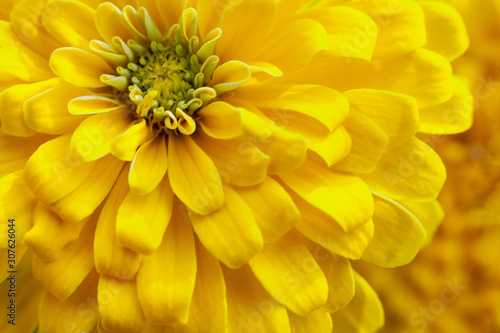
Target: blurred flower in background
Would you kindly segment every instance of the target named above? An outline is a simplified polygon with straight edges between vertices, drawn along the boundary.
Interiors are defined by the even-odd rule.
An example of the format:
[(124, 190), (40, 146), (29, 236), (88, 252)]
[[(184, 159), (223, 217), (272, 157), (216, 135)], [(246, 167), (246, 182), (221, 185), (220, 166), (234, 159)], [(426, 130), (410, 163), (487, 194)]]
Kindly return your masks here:
[(455, 6), (464, 17), (470, 37), (470, 47), (465, 55), (453, 63), (455, 71), (469, 80), (475, 103), (474, 126), (466, 133), (443, 138), (436, 147), (447, 167), (448, 179), (439, 198), (447, 216), (431, 242), (409, 266), (388, 270), (365, 266), (357, 267), (375, 288), (380, 296), (386, 312), (386, 327), (379, 332), (396, 333), (427, 332), (432, 333), (465, 332), (489, 333), (500, 332), (500, 222), (500, 1), (492, 0), (470, 1), (446, 1)]

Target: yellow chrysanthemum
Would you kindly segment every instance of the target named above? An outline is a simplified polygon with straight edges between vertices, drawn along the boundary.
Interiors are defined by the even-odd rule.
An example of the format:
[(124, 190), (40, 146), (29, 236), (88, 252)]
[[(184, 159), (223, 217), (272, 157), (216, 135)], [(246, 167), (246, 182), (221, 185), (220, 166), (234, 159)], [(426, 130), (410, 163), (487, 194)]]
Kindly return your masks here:
[(461, 59), (454, 63), (457, 72), (467, 77), (470, 81), (475, 103), (474, 126), (465, 134), (443, 140), (436, 148), (443, 158), (448, 170), (448, 179), (439, 198), (446, 212), (446, 217), (431, 244), (423, 250), (411, 265), (391, 271), (363, 266), (361, 271), (374, 286), (383, 301), (387, 317), (387, 326), (380, 332), (479, 333), (500, 332), (500, 270), (497, 263), (500, 257), (500, 147), (500, 72), (500, 3), (494, 0), (476, 1), (463, 1), (453, 0), (448, 2), (456, 6), (463, 16), (470, 33), (471, 47)]
[[(119, 0), (106, 3), (96, 0), (23, 0), (7, 2), (2, 8), (0, 56), (4, 63), (0, 72), (1, 159), (0, 164), (0, 216), (16, 220), (17, 263), (28, 248), (33, 252), (32, 273), (45, 289), (39, 312), (39, 332), (332, 332), (332, 324), (341, 332), (372, 332), (383, 324), (383, 311), (374, 290), (351, 267), (350, 260), (362, 259), (386, 267), (402, 266), (414, 258), (427, 234), (436, 226), (441, 213), (435, 200), (445, 179), (445, 168), (432, 146), (414, 137), (418, 133), (455, 133), (470, 127), (471, 107), (463, 102), (449, 118), (448, 108), (470, 97), (464, 82), (453, 76), (449, 62), (462, 54), (469, 42), (459, 15), (452, 8), (435, 1), (387, 0), (320, 1), (270, 0)], [(7, 242), (2, 242), (2, 256), (8, 256)]]

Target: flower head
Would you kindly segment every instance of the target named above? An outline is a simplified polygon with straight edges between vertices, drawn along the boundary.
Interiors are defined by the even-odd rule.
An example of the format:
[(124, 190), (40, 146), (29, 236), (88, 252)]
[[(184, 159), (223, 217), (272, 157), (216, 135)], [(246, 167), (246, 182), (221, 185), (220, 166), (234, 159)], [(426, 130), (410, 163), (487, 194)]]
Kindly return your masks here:
[[(426, 236), (425, 228), (433, 228), (439, 219), (425, 214), (437, 196), (446, 176), (443, 164), (431, 147), (414, 136), (420, 131), (457, 132), (470, 126), (470, 108), (458, 108), (460, 119), (449, 127), (440, 120), (449, 105), (468, 96), (462, 81), (453, 77), (449, 63), (467, 48), (465, 29), (453, 10), (439, 11), (440, 3), (403, 0), (396, 5), (391, 1), (299, 1), (252, 0), (216, 1), (201, 0), (113, 1), (42, 0), (34, 4), (23, 0), (10, 6), (10, 22), (1, 21), (3, 47), (0, 52), (10, 65), (2, 69), (1, 139), (7, 154), (17, 154), (13, 163), (2, 160), (1, 189), (2, 213), (19, 219), (18, 239), (34, 253), (33, 275), (46, 288), (39, 314), (40, 332), (61, 332), (70, 325), (80, 332), (171, 332), (261, 331), (265, 332), (332, 331), (332, 323), (344, 331), (374, 331), (384, 323), (380, 301), (366, 281), (351, 268), (350, 260), (362, 259), (388, 268), (405, 264), (414, 258)], [(443, 21), (448, 35), (446, 45), (438, 42)]]

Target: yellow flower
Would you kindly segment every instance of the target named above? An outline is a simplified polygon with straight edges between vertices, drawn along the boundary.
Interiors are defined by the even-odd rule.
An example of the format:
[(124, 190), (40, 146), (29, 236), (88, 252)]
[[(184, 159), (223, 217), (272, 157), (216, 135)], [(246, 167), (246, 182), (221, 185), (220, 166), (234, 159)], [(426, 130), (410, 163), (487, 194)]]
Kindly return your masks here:
[[(351, 268), (350, 261), (360, 259), (386, 267), (402, 266), (414, 258), (427, 234), (437, 226), (441, 211), (435, 200), (447, 175), (441, 160), (431, 148), (436, 142), (418, 140), (416, 132), (449, 134), (463, 131), (471, 125), (470, 96), (463, 80), (453, 76), (450, 63), (466, 49), (468, 41), (461, 19), (451, 7), (433, 1), (389, 0), (335, 1), (217, 0), (120, 0), (105, 3), (95, 0), (25, 0), (7, 2), (2, 9), (0, 56), (5, 64), (0, 71), (1, 160), (0, 165), (0, 209), (2, 218), (16, 220), (17, 263), (28, 248), (33, 252), (33, 276), (46, 288), (40, 304), (39, 332), (286, 332), (332, 332), (332, 325), (342, 332), (375, 332), (384, 322), (380, 300), (366, 281)], [(453, 118), (446, 112), (455, 104)]]
[(500, 119), (497, 114), (500, 107), (500, 47), (500, 9), (498, 1), (447, 0), (459, 9), (470, 33), (470, 48), (465, 55), (454, 63), (455, 70), (469, 79), (475, 102), (474, 125), (469, 131), (458, 136), (448, 138), (436, 146), (448, 170), (448, 179), (439, 198), (446, 213), (446, 218), (431, 244), (423, 250), (411, 265), (391, 271), (368, 267), (358, 267), (373, 285), (384, 302), (387, 319), (386, 332), (455, 332), (500, 332), (500, 270), (497, 264), (500, 252), (500, 205)]

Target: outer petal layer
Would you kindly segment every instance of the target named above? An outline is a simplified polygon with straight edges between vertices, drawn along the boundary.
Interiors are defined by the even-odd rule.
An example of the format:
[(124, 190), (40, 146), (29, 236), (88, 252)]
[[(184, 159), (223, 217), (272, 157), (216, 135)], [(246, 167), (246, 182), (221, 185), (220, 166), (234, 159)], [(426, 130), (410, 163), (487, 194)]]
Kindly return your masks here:
[(429, 201), (435, 199), (438, 195), (443, 185), (446, 178), (446, 170), (439, 156), (427, 145), (418, 139), (414, 138), (388, 151), (382, 158), (374, 172), (361, 176), (373, 191), (396, 200)]
[(229, 267), (235, 269), (240, 267), (262, 249), (263, 243), (262, 235), (260, 231), (250, 208), (240, 196), (231, 187), (226, 187), (224, 191), (225, 197), (224, 204), (219, 210), (207, 215), (201, 215), (190, 211), (190, 217), (193, 227), (201, 242), (209, 252)]
[(312, 255), (306, 247), (298, 242), (296, 238), (291, 235), (285, 235), (280, 241), (270, 244), (266, 244), (262, 251), (255, 256), (249, 263), (252, 270), (267, 291), (271, 293), (276, 300), (287, 307), (290, 311), (303, 316), (319, 308), (325, 304), (327, 298), (328, 286), (326, 279), (321, 269)]
[(377, 331), (384, 325), (384, 314), (382, 305), (376, 293), (364, 278), (355, 272), (355, 277), (356, 283), (355, 287), (356, 293), (348, 306), (332, 314), (332, 318), (333, 324), (339, 332), (346, 333), (372, 333)]

